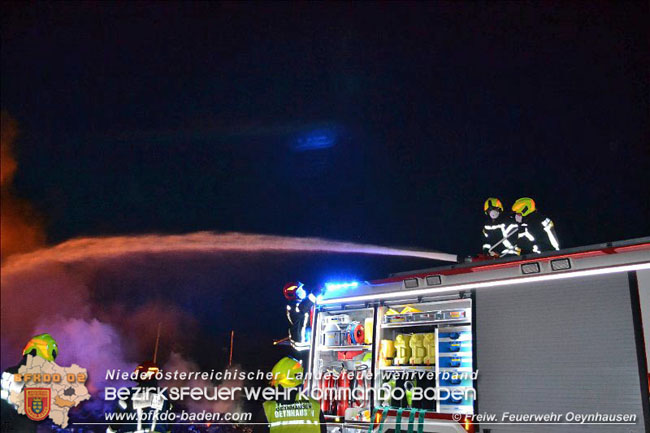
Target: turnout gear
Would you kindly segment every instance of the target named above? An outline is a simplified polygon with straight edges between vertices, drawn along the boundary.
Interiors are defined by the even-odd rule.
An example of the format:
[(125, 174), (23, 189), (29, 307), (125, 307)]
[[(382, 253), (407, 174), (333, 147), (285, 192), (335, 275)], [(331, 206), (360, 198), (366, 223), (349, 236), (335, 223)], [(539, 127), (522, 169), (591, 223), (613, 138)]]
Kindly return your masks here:
[(133, 424), (122, 424), (108, 426), (106, 432), (109, 433), (164, 433), (169, 431), (166, 421), (160, 421), (161, 415), (172, 409), (168, 399), (167, 393), (156, 386), (152, 387), (147, 387), (143, 386), (131, 388), (130, 393), (126, 400), (118, 399), (118, 406), (116, 411), (119, 413), (136, 413), (137, 421)]
[(487, 217), (483, 227), (483, 242), (482, 251), (486, 256), (501, 257), (507, 255), (515, 255), (519, 252), (516, 247), (517, 231), (517, 227), (515, 223), (509, 219), (503, 216), (503, 206), (500, 200), (496, 198), (488, 198), (484, 204), (484, 211)]
[(553, 220), (542, 215), (537, 211), (535, 203), (533, 199), (525, 197), (517, 200), (513, 206), (512, 209), (515, 214), (514, 218), (518, 225), (517, 245), (523, 254), (528, 254), (533, 253), (538, 254), (544, 251), (555, 250), (560, 250), (559, 241), (555, 232)]
[[(288, 331), (291, 345), (296, 351), (303, 351), (309, 349), (309, 340), (308, 329), (310, 326), (310, 319), (312, 308), (317, 298), (311, 292), (308, 296), (303, 287), (303, 283), (297, 283), (289, 283), (283, 290), (288, 301), (286, 308), (286, 314), (290, 327)], [(291, 295), (286, 295), (288, 291)]]
[(295, 400), (285, 402), (271, 401), (267, 401), (263, 403), (264, 412), (270, 427), (270, 433), (319, 433), (324, 430), (324, 425), (319, 402), (311, 398), (306, 399), (296, 398)]
[(36, 432), (38, 424), (30, 420), (26, 417), (17, 413), (15, 405), (9, 400), (12, 393), (18, 394), (24, 391), (25, 381), (16, 382), (15, 378), (15, 374), (19, 372), (20, 368), (28, 364), (32, 358), (40, 357), (52, 363), (58, 354), (58, 345), (54, 339), (50, 334), (44, 333), (31, 338), (25, 346), (22, 352), (22, 359), (18, 364), (3, 371), (1, 376), (0, 395), (1, 416), (3, 423), (2, 431), (26, 433), (29, 432)]
[(42, 358), (50, 362), (54, 361), (58, 353), (58, 347), (56, 342), (50, 334), (45, 333), (32, 337), (23, 350), (23, 355), (31, 354)]
[[(290, 389), (290, 393), (295, 392), (295, 397), (284, 398), (278, 401), (264, 401), (263, 406), (263, 411), (270, 428), (270, 433), (326, 433), (326, 425), (320, 402), (314, 399), (302, 397), (298, 389), (292, 389), (299, 387), (303, 382), (304, 369), (301, 363), (292, 357), (284, 357), (274, 365), (272, 372), (274, 377), (271, 382), (271, 386), (279, 386)], [(262, 430), (254, 428), (256, 432)]]
[(45, 333), (32, 337), (27, 343), (22, 352), (23, 358), (19, 364), (6, 370), (2, 374), (0, 389), (0, 398), (9, 405), (13, 407), (9, 401), (11, 392), (19, 393), (23, 390), (24, 382), (16, 382), (14, 376), (18, 372), (20, 368), (26, 364), (30, 356), (34, 357), (38, 356), (52, 363), (57, 356), (58, 348), (57, 343), (50, 334)]
[(136, 369), (138, 386), (129, 389), (129, 394), (127, 398), (118, 400), (116, 411), (120, 413), (137, 413), (134, 424), (121, 424), (111, 425), (107, 427), (106, 433), (164, 433), (170, 431), (165, 421), (161, 420), (161, 416), (172, 409), (167, 392), (159, 387), (155, 374), (159, 371), (159, 367), (152, 361), (145, 361), (138, 365)]
[(518, 255), (519, 251), (516, 244), (518, 228), (517, 224), (510, 218), (503, 218), (501, 217), (495, 220), (487, 220), (483, 227), (483, 233), (484, 241), (482, 249), (484, 254), (499, 257), (510, 255)]
[(24, 366), (31, 355), (25, 355), (21, 363), (2, 372), (0, 398), (0, 416), (2, 420), (2, 432), (13, 433), (23, 433), (36, 432), (38, 424), (25, 416), (18, 414), (16, 406), (11, 402), (10, 397), (11, 393), (20, 394), (23, 390), (24, 382), (15, 382), (15, 374), (18, 373), (20, 367)]

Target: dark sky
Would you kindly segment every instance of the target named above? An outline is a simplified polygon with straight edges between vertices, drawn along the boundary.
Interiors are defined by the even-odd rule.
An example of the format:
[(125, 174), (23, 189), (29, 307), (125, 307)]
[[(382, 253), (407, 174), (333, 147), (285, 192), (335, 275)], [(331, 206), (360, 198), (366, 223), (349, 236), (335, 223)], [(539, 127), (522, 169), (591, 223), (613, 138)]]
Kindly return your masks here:
[(469, 253), (478, 245), (484, 197), (495, 194), (509, 205), (519, 196), (530, 195), (555, 222), (564, 247), (650, 235), (648, 53), (648, 2), (540, 2), (344, 4), (272, 3), (268, 4), (80, 3), (3, 4), (2, 20), (2, 107), (18, 120), (22, 132), (17, 144), (19, 167), (15, 183), (18, 194), (30, 200), (46, 218), (49, 240), (54, 243), (74, 236), (159, 231), (230, 230), (323, 237)]

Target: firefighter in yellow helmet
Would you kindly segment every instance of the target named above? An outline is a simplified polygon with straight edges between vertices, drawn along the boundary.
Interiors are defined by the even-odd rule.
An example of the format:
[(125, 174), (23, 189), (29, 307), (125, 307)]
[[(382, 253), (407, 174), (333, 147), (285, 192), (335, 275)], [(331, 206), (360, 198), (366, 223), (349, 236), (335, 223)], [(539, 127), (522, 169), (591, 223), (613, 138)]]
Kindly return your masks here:
[(172, 407), (165, 387), (160, 387), (156, 376), (160, 370), (157, 364), (151, 361), (146, 361), (139, 364), (135, 369), (137, 386), (129, 389), (129, 394), (123, 399), (118, 399), (115, 411), (122, 414), (127, 414), (129, 420), (136, 421), (132, 424), (122, 423), (110, 425), (106, 428), (106, 433), (165, 433), (170, 431), (166, 420)]
[(485, 256), (499, 257), (518, 254), (516, 247), (517, 225), (508, 218), (504, 217), (504, 208), (501, 202), (498, 198), (490, 197), (484, 203), (484, 212), (487, 218), (483, 227), (483, 242), (482, 251)]
[(515, 221), (518, 225), (518, 234), (517, 245), (521, 250), (522, 254), (528, 254), (533, 253), (538, 254), (544, 251), (559, 250), (560, 248), (558, 239), (554, 228), (554, 224), (551, 219), (540, 214), (533, 199), (528, 197), (524, 197), (519, 199), (513, 204), (512, 209)]
[(38, 356), (48, 361), (54, 361), (58, 353), (58, 346), (55, 340), (50, 334), (44, 333), (31, 338), (23, 350), (23, 355), (29, 354), (33, 356)]
[(273, 378), (270, 385), (277, 387), (282, 387), (283, 391), (287, 393), (288, 397), (264, 402), (263, 407), (264, 413), (270, 429), (270, 433), (326, 433), (327, 429), (323, 413), (320, 408), (320, 402), (314, 399), (303, 397), (298, 391), (303, 382), (304, 370), (302, 364), (294, 358), (284, 357), (272, 368)]
[(15, 382), (15, 375), (22, 366), (26, 365), (30, 358), (39, 357), (49, 362), (53, 362), (57, 357), (59, 349), (57, 343), (50, 334), (44, 333), (32, 337), (27, 343), (22, 352), (22, 358), (18, 365), (9, 368), (2, 373), (0, 392), (1, 415), (3, 423), (2, 432), (18, 432), (25, 433), (37, 430), (37, 424), (31, 421), (26, 417), (18, 414), (15, 406), (10, 400), (11, 393), (18, 394), (23, 391), (24, 382)]

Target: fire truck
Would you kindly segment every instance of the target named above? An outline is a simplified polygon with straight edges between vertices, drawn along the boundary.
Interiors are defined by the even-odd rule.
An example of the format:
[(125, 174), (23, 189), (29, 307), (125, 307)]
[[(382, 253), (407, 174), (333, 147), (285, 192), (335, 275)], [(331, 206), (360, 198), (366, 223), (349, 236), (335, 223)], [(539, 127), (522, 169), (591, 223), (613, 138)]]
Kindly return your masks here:
[(526, 256), (454, 264), (449, 266), (397, 274), (377, 281), (330, 283), (317, 301), (313, 317), (308, 366), (311, 394), (320, 397), (329, 432), (354, 433), (360, 432), (515, 433), (581, 432), (626, 433), (650, 432), (648, 358), (650, 335), (650, 237)]

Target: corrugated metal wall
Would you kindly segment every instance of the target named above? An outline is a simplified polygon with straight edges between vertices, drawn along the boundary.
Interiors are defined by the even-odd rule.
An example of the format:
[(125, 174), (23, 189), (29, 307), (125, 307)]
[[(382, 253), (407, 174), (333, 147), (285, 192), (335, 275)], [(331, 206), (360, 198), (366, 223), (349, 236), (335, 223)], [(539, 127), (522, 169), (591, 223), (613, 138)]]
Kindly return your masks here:
[(501, 414), (505, 413), (548, 413), (565, 414), (570, 411), (576, 413), (637, 413), (637, 425), (483, 425), (492, 432), (541, 433), (567, 432), (638, 433), (645, 431), (641, 402), (640, 383), (627, 273), (593, 277), (556, 281), (481, 290), (476, 293), (476, 328), (478, 379), (478, 413)]

